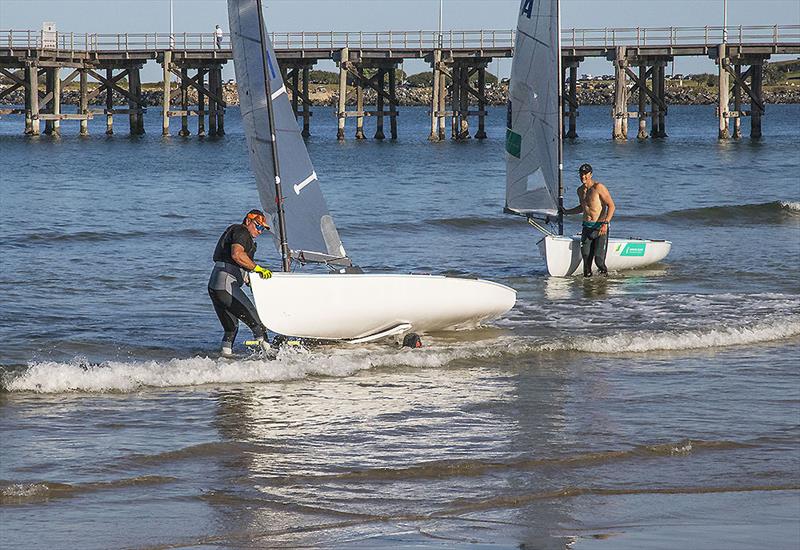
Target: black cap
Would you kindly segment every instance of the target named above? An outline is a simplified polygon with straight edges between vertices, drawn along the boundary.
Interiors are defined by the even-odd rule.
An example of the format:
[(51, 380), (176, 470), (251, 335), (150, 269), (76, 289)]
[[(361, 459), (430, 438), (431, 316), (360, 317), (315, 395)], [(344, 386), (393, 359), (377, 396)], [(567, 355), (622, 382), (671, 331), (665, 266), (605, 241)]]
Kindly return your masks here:
[(580, 175), (591, 173), (593, 172), (592, 166), (587, 163), (585, 163), (580, 166), (578, 171)]

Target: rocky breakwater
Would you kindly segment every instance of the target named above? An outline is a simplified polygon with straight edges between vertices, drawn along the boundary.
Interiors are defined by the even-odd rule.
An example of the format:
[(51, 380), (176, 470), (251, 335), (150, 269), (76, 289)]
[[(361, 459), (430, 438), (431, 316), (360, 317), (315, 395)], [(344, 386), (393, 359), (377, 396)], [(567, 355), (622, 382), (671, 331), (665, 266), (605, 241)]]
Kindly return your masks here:
[[(686, 85), (670, 82), (666, 90), (667, 100), (670, 105), (704, 105), (715, 104), (717, 100), (715, 88), (706, 86)], [(577, 97), (579, 105), (613, 105), (614, 82), (605, 82), (580, 83), (577, 89)], [(397, 87), (396, 94), (400, 106), (428, 106), (431, 102), (431, 89), (427, 87), (417, 87), (405, 85)], [(767, 104), (777, 104), (800, 103), (800, 86), (785, 85), (781, 86), (764, 87), (764, 99)], [(309, 98), (313, 106), (337, 106), (339, 101), (338, 86), (332, 85), (311, 84), (309, 92)], [(508, 90), (507, 84), (489, 85), (486, 90), (487, 105), (501, 106), (507, 104)], [(145, 84), (142, 93), (144, 105), (153, 107), (162, 105), (163, 92), (159, 84)], [(227, 105), (234, 106), (239, 104), (238, 91), (235, 83), (229, 82), (223, 85), (223, 98)], [(75, 89), (67, 89), (62, 92), (62, 104), (77, 105), (79, 101), (79, 91)], [(4, 104), (19, 105), (25, 104), (22, 90), (17, 90), (5, 97)], [(366, 90), (364, 94), (365, 105), (375, 105), (376, 95), (373, 90)], [(128, 99), (115, 91), (113, 100), (114, 106), (127, 105)], [(173, 84), (171, 104), (175, 106), (180, 104), (178, 87)], [(105, 106), (105, 94), (100, 94), (91, 102), (92, 106)], [(190, 105), (197, 105), (197, 92), (191, 88), (188, 93)], [(352, 89), (348, 94), (348, 107), (355, 106), (355, 94)], [(638, 94), (634, 93), (629, 97), (629, 105), (638, 104)], [(447, 105), (451, 101), (448, 94)]]

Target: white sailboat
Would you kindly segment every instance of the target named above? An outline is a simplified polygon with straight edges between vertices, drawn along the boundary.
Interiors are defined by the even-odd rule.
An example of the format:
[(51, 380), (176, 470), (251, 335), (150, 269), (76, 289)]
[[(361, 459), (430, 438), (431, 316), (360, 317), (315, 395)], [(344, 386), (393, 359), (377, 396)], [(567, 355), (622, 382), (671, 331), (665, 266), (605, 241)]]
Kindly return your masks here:
[[(345, 250), (328, 209), (289, 102), (276, 59), (264, 22), (261, 0), (228, 0), (229, 23), (240, 105), (250, 158), (260, 197), (276, 246), (281, 253), (283, 271), (266, 280), (251, 276), (251, 284), (256, 308), (263, 323), (273, 332), (296, 337), (363, 342), (406, 333), (470, 328), (502, 315), (513, 308), (517, 293), (507, 286), (484, 280), (428, 275), (394, 274), (367, 274), (354, 265)], [(293, 273), (290, 268), (309, 263), (328, 265), (330, 273)]]
[[(505, 212), (526, 217), (529, 223), (544, 235), (538, 243), (540, 253), (545, 259), (549, 274), (553, 276), (569, 276), (582, 272), (582, 259), (580, 251), (580, 236), (564, 236), (563, 209), (563, 165), (562, 142), (563, 126), (561, 82), (560, 0), (521, 0), (510, 85), (506, 142), (507, 175)], [(671, 250), (670, 241), (633, 238), (609, 238), (605, 265), (612, 271), (643, 267), (662, 260)]]

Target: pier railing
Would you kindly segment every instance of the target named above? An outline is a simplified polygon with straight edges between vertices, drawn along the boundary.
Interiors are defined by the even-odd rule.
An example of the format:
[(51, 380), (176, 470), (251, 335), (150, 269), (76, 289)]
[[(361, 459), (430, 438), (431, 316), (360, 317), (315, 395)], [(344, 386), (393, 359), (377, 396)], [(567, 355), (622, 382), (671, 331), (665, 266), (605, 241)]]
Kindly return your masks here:
[[(713, 46), (725, 41), (743, 44), (775, 44), (800, 43), (800, 25), (766, 25), (758, 26), (650, 27), (628, 27), (578, 28), (562, 29), (562, 47), (671, 46), (700, 45)], [(514, 48), (515, 30), (453, 30), (440, 32), (419, 30), (415, 31), (349, 32), (282, 32), (270, 33), (275, 48), (288, 50), (357, 48), (372, 49), (483, 49)], [(35, 30), (0, 30), (0, 48), (54, 50), (64, 52), (184, 50), (230, 49), (229, 35), (225, 34), (219, 46), (213, 33), (120, 33), (116, 34), (48, 32)]]

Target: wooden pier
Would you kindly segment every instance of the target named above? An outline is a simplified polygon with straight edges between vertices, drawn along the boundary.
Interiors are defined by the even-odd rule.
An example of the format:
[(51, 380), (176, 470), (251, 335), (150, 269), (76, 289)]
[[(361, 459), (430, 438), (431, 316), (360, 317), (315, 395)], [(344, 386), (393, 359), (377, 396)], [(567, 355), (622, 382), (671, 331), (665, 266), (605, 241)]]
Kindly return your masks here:
[[(0, 30), (0, 91), (0, 102), (15, 90), (24, 90), (24, 106), (0, 109), (0, 115), (23, 115), (25, 134), (40, 135), (43, 120), (45, 134), (59, 136), (62, 121), (79, 120), (80, 135), (88, 134), (88, 119), (105, 115), (107, 134), (114, 134), (114, 116), (127, 115), (132, 136), (145, 133), (141, 68), (150, 61), (162, 65), (162, 136), (170, 135), (169, 118), (181, 118), (180, 136), (224, 136), (225, 101), (223, 95), (222, 66), (232, 59), (227, 35), (219, 46), (212, 33), (79, 34), (42, 31)], [(431, 65), (430, 141), (444, 140), (449, 117), (451, 140), (470, 138), (470, 121), (477, 119), (474, 138), (486, 138), (485, 72), (492, 60), (513, 56), (514, 31), (433, 31), (329, 33), (275, 33), (271, 36), (303, 135), (310, 136), (312, 111), (309, 99), (309, 71), (322, 60), (334, 60), (339, 66), (337, 138), (346, 139), (347, 118), (355, 118), (355, 139), (365, 139), (364, 117), (376, 117), (375, 139), (386, 139), (385, 121), (388, 117), (390, 139), (398, 138), (397, 68), (407, 59), (423, 59)], [(741, 138), (741, 118), (750, 117), (750, 137), (759, 138), (765, 109), (763, 95), (763, 64), (774, 54), (800, 54), (800, 25), (767, 26), (562, 29), (563, 83), (565, 138), (577, 137), (578, 98), (577, 93), (578, 67), (588, 58), (604, 58), (614, 65), (614, 100), (611, 112), (613, 140), (627, 140), (629, 119), (637, 119), (639, 139), (667, 137), (668, 98), (665, 85), (667, 64), (680, 56), (710, 57), (717, 63), (719, 76), (717, 119), (719, 139)], [(64, 88), (77, 79), (79, 99), (76, 113), (62, 113), (61, 102)], [(100, 96), (105, 99), (104, 109), (89, 108)], [(374, 108), (364, 105), (368, 90), (375, 99)], [(630, 106), (632, 94), (639, 96), (633, 111)], [(348, 110), (348, 99), (354, 100), (356, 110)], [(115, 99), (127, 101), (126, 106), (115, 105)], [(197, 120), (193, 130), (188, 121)]]

